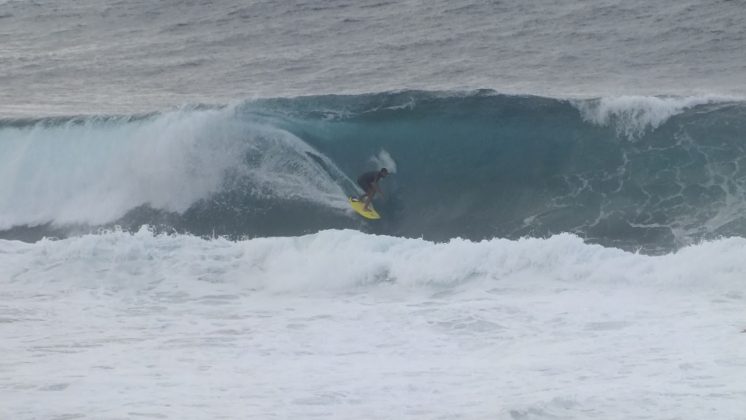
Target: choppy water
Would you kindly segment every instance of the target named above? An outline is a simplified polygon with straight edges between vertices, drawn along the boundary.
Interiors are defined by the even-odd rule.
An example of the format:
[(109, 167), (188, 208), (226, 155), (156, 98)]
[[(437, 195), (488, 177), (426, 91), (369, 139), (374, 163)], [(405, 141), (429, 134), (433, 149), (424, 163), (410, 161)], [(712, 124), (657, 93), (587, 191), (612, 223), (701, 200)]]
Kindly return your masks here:
[(538, 94), (543, 96), (674, 95), (745, 95), (746, 60), (742, 51), (746, 38), (746, 11), (739, 1), (556, 1), (517, 2), (499, 1), (334, 1), (209, 1), (5, 1), (0, 6), (0, 113), (18, 115), (144, 112), (187, 103), (223, 103), (250, 98), (340, 93), (366, 93), (405, 89), (443, 90), (491, 88), (504, 93)]

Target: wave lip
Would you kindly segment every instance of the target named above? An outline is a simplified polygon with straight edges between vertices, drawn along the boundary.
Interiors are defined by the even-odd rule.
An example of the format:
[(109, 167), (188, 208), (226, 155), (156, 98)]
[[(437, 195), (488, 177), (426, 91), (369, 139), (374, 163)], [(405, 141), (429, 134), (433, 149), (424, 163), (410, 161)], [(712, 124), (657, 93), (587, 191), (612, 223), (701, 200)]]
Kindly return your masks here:
[(613, 126), (619, 136), (623, 136), (630, 140), (638, 139), (648, 131), (656, 129), (670, 118), (696, 106), (720, 102), (729, 101), (733, 99), (721, 96), (675, 97), (640, 96), (620, 96), (616, 97), (604, 97), (596, 99), (582, 100), (572, 100), (571, 102), (580, 112), (585, 121), (600, 126)]

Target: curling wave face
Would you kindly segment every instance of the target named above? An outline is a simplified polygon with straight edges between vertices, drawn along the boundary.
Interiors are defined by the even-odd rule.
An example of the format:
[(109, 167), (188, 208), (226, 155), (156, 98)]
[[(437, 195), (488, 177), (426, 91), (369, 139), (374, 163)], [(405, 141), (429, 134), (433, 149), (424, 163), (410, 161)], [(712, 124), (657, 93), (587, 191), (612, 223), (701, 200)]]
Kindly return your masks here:
[[(670, 250), (696, 241), (722, 236), (746, 236), (746, 103), (726, 98), (617, 97), (576, 100), (500, 95), (488, 90), (467, 93), (407, 91), (353, 96), (320, 96), (257, 100), (230, 107), (197, 107), (143, 116), (7, 120), (0, 122), (0, 228), (2, 237), (36, 239), (44, 235), (64, 236), (114, 224), (133, 231), (144, 225), (200, 235), (262, 236), (298, 235), (331, 228), (354, 228), (374, 233), (430, 239), (544, 236), (568, 231), (592, 242), (653, 252)], [(385, 200), (375, 203), (385, 220), (371, 226), (349, 213), (344, 197), (358, 192), (352, 180), (362, 171), (381, 166), (389, 166), (397, 172), (384, 181)]]

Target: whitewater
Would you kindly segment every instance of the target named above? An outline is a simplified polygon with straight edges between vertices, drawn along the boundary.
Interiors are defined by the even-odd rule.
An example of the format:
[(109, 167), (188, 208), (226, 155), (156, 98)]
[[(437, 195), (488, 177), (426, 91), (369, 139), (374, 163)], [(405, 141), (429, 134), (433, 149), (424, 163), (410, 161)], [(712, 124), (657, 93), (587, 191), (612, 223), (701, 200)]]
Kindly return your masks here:
[(145, 229), (134, 234), (115, 232), (28, 244), (0, 241), (0, 273), (3, 279), (2, 309), (2, 415), (11, 418), (430, 418), (580, 419), (603, 418), (739, 418), (746, 410), (743, 343), (743, 289), (745, 240), (731, 239), (694, 246), (666, 256), (652, 257), (587, 244), (570, 234), (544, 239), (434, 242), (363, 234), (355, 231), (326, 231), (307, 236), (236, 241), (155, 234)]
[[(513, 2), (461, 0), (233, 1), (0, 0), (0, 418), (13, 420), (232, 419), (470, 419), (549, 420), (619, 419), (742, 420), (746, 417), (746, 167), (746, 8), (734, 1), (669, 0)], [(355, 181), (361, 173), (383, 167), (390, 171), (374, 204), (383, 219), (367, 222), (350, 209), (346, 198), (361, 193)]]

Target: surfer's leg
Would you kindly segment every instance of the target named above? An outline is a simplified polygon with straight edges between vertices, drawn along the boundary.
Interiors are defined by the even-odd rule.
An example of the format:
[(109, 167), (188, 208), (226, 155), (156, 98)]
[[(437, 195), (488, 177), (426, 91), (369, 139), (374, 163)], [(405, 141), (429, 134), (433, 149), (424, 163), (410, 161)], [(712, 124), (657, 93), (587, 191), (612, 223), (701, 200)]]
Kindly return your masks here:
[(365, 195), (365, 203), (363, 208), (364, 212), (369, 210), (369, 206), (375, 194), (375, 189), (371, 186), (370, 186)]
[(364, 194), (358, 196), (357, 201), (363, 202), (367, 197), (369, 193), (370, 189), (370, 186), (363, 183), (359, 180), (358, 179), (358, 184), (360, 187), (364, 192)]

